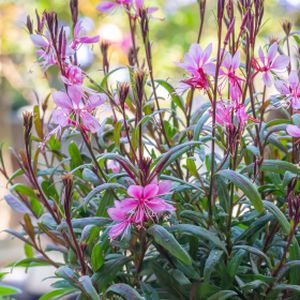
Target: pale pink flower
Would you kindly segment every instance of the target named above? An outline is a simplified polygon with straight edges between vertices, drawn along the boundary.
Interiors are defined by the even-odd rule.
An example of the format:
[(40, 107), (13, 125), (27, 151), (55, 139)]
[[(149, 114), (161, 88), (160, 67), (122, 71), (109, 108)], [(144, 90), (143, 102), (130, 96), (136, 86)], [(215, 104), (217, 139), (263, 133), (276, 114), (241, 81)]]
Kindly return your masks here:
[(145, 186), (133, 185), (129, 186), (127, 192), (130, 198), (125, 198), (124, 200), (115, 202), (115, 207), (108, 209), (108, 213), (113, 220), (117, 222), (116, 224), (112, 225), (109, 234), (111, 239), (114, 239), (115, 237), (128, 229), (129, 224), (134, 224), (139, 226), (143, 226), (144, 222), (148, 220), (152, 220), (158, 217), (165, 212), (171, 212), (175, 211), (175, 207), (162, 199), (160, 197), (170, 192), (171, 188), (171, 182), (167, 181), (164, 181), (160, 183), (152, 183)]
[(135, 5), (136, 15), (139, 16), (142, 10), (145, 9), (147, 10), (147, 14), (150, 15), (156, 12), (159, 9), (156, 7), (145, 7), (144, 2), (144, 0), (135, 0)]
[(111, 219), (116, 222), (115, 224), (110, 226), (109, 235), (112, 240), (116, 239), (118, 236), (122, 235), (122, 237), (127, 235), (130, 227), (133, 222), (130, 216), (128, 216), (127, 212), (123, 209), (122, 204), (120, 201), (114, 201), (114, 207), (108, 209), (107, 211)]
[(286, 129), (287, 133), (291, 136), (296, 138), (300, 138), (300, 127), (295, 125), (288, 125)]
[(86, 36), (85, 33), (85, 29), (83, 25), (83, 21), (78, 21), (80, 22), (77, 22), (74, 28), (74, 31), (73, 38), (71, 42), (70, 47), (75, 50), (77, 50), (80, 45), (85, 44), (91, 44), (99, 42), (99, 36), (92, 36), (94, 37)]
[(215, 72), (215, 64), (209, 61), (210, 56), (212, 51), (212, 44), (209, 44), (204, 51), (202, 49), (199, 44), (192, 44), (189, 50), (189, 52), (184, 55), (184, 63), (177, 63), (177, 67), (178, 66), (186, 70), (190, 75), (190, 77), (181, 81), (182, 83), (179, 89), (181, 90), (185, 90), (189, 88), (206, 89), (209, 87), (209, 84), (207, 76), (214, 76)]
[(113, 160), (109, 160), (107, 164), (108, 169), (110, 169), (113, 173), (117, 173), (116, 174), (120, 172), (120, 166), (117, 162)]
[(216, 123), (222, 126), (227, 127), (231, 127), (233, 126), (232, 121), (232, 115), (231, 117), (232, 110), (232, 106), (233, 105), (222, 102), (217, 102), (216, 109)]
[(100, 125), (98, 121), (92, 114), (92, 113), (99, 105), (103, 104), (106, 99), (106, 95), (102, 94), (94, 94), (87, 96), (84, 94), (82, 89), (78, 86), (68, 86), (67, 93), (60, 91), (53, 93), (53, 99), (57, 106), (52, 115), (52, 122), (56, 124), (61, 128), (65, 127), (68, 125), (72, 125), (77, 128), (78, 127), (86, 131), (90, 131), (95, 134), (99, 129)]
[(300, 84), (298, 75), (296, 71), (291, 71), (287, 82), (280, 80), (275, 81), (275, 86), (277, 90), (281, 93), (281, 95), (285, 96), (288, 101), (292, 106), (295, 109), (300, 109)]
[(85, 76), (83, 71), (77, 66), (73, 65), (69, 64), (71, 65), (66, 65), (64, 69), (64, 75), (61, 76), (64, 83), (68, 85), (82, 85)]
[(132, 4), (132, 0), (114, 0), (110, 1), (103, 1), (97, 5), (96, 9), (103, 13), (109, 12), (119, 7), (131, 5)]
[(36, 52), (38, 57), (40, 61), (40, 63), (44, 71), (46, 71), (50, 66), (58, 64), (57, 63), (57, 59), (55, 50), (47, 33), (45, 35), (37, 34), (31, 34), (31, 39), (34, 44), (38, 49)]
[(238, 50), (233, 56), (229, 53), (226, 54), (219, 71), (220, 81), (219, 87), (222, 89), (226, 88), (228, 83), (229, 87), (229, 90), (230, 98), (235, 101), (236, 101), (241, 97), (242, 93), (242, 89), (241, 87), (243, 79), (237, 76), (235, 72), (239, 69), (240, 63), (240, 53)]
[(273, 43), (269, 48), (267, 54), (265, 55), (261, 47), (260, 47), (258, 51), (259, 59), (253, 59), (252, 63), (254, 68), (258, 73), (262, 73), (262, 78), (266, 86), (271, 86), (272, 84), (272, 73), (270, 72), (275, 72), (284, 71), (286, 67), (287, 67), (289, 63), (289, 59), (288, 57), (284, 55), (280, 55), (276, 57), (276, 54), (278, 49), (278, 45), (277, 43)]
[(235, 108), (236, 116), (238, 121), (241, 128), (242, 130), (245, 126), (246, 122), (250, 119), (251, 119), (249, 115), (247, 114), (245, 105), (243, 104), (238, 104)]
[(229, 129), (234, 127), (235, 125), (233, 121), (233, 119), (237, 121), (239, 125), (241, 130), (243, 130), (247, 121), (252, 118), (247, 114), (245, 105), (241, 103), (232, 104), (221, 101), (217, 103), (216, 108), (216, 123), (224, 127), (229, 128)]

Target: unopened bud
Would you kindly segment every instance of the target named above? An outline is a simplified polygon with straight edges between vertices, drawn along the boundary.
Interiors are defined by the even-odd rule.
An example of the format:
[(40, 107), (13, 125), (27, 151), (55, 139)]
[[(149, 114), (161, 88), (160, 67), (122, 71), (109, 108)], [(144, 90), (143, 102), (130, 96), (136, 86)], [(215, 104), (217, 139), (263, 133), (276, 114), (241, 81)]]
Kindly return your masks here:
[(122, 107), (123, 108), (124, 108), (125, 102), (129, 92), (129, 84), (126, 82), (122, 82), (124, 83), (119, 83), (118, 87), (119, 99), (120, 103)]
[(282, 27), (284, 31), (287, 36), (290, 34), (292, 27), (292, 25), (290, 21), (286, 20), (282, 23)]

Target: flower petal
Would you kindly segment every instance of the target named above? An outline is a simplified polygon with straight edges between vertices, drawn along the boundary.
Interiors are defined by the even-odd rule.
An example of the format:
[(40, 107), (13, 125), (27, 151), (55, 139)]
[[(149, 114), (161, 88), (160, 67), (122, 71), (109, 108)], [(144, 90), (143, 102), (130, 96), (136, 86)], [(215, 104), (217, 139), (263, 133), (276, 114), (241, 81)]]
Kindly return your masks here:
[(108, 234), (109, 234), (110, 239), (113, 240), (115, 239), (122, 234), (123, 234), (123, 236), (128, 234), (129, 226), (130, 228), (130, 223), (126, 222), (122, 222), (111, 226), (111, 227)]
[(166, 194), (170, 192), (172, 188), (172, 182), (169, 180), (165, 180), (167, 181), (163, 181), (159, 183), (159, 190), (157, 195), (162, 195)]
[(104, 13), (108, 12), (114, 9), (117, 5), (117, 3), (115, 2), (108, 1), (104, 1), (102, 2), (96, 6), (96, 9), (101, 12)]
[(212, 52), (212, 43), (210, 43), (204, 50), (202, 56), (202, 63), (205, 64), (209, 58)]
[(260, 48), (259, 46), (258, 53), (259, 57), (263, 65), (265, 64), (265, 57), (264, 53), (261, 46)]
[(100, 37), (98, 36), (92, 36), (94, 37), (87, 36), (83, 36), (79, 38), (78, 41), (83, 44), (90, 44), (99, 42)]
[(189, 51), (188, 53), (191, 58), (196, 65), (197, 66), (199, 66), (199, 64), (202, 54), (203, 53), (201, 48), (199, 44), (195, 43), (193, 43), (190, 47)]
[(233, 57), (232, 60), (232, 69), (235, 70), (239, 68), (240, 64), (240, 53), (238, 50)]
[(136, 185), (132, 185), (130, 186), (129, 186), (127, 191), (128, 195), (136, 199), (141, 199), (143, 196), (143, 192), (144, 188), (142, 186)]
[(74, 103), (78, 106), (80, 104), (83, 92), (81, 88), (81, 87), (74, 85), (68, 87), (68, 94), (72, 101)]
[(286, 129), (287, 132), (290, 136), (299, 138), (300, 136), (300, 128), (298, 126), (294, 125), (288, 125)]
[(267, 72), (264, 72), (262, 76), (264, 82), (267, 87), (270, 87), (272, 84), (271, 74), (268, 70)]
[(284, 81), (280, 80), (276, 80), (274, 84), (276, 89), (283, 95), (288, 95), (290, 91), (289, 90), (289, 89), (287, 85)]
[(213, 63), (205, 63), (207, 64), (203, 65), (203, 69), (205, 73), (211, 76), (215, 76), (216, 69), (216, 65)]
[(69, 96), (66, 93), (59, 91), (55, 92), (52, 95), (54, 101), (57, 106), (68, 109), (72, 109), (73, 107), (72, 103)]
[(56, 124), (62, 127), (64, 127), (68, 125), (69, 116), (69, 112), (67, 110), (61, 109), (55, 109), (52, 114), (52, 120), (51, 118), (52, 123)]
[(149, 184), (144, 187), (143, 195), (144, 199), (148, 199), (153, 197), (156, 196), (159, 190), (159, 188), (157, 184)]
[(289, 79), (290, 86), (294, 89), (298, 89), (297, 88), (299, 84), (299, 78), (297, 72), (294, 70), (290, 72)]
[(285, 55), (279, 55), (274, 61), (271, 65), (272, 70), (273, 69), (277, 69), (280, 70), (284, 69), (288, 66), (289, 62), (289, 58)]
[(93, 133), (97, 133), (98, 132), (100, 128), (100, 124), (98, 120), (93, 116), (89, 113), (85, 112), (81, 112), (80, 114), (82, 121), (83, 124), (87, 129)]
[(278, 45), (276, 42), (274, 43), (270, 46), (268, 50), (267, 57), (268, 63), (272, 62), (275, 57), (276, 53), (278, 49)]
[(41, 35), (37, 34), (31, 34), (30, 36), (32, 41), (36, 47), (45, 48), (47, 48), (49, 44)]

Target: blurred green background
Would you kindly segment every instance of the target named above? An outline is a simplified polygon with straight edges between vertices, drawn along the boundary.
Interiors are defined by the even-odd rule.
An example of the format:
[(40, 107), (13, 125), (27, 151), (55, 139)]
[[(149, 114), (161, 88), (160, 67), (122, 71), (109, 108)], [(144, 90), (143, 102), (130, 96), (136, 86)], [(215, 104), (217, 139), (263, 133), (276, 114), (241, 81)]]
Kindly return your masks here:
[[(48, 71), (47, 79), (36, 62), (35, 50), (25, 26), (26, 18), (28, 14), (34, 17), (35, 9), (42, 13), (45, 9), (57, 11), (63, 23), (70, 23), (69, 0), (0, 0), (0, 141), (17, 148), (21, 146), (22, 135), (21, 114), (22, 109), (30, 107), (38, 98), (42, 100), (48, 95), (52, 88), (59, 88), (59, 81), (53, 68)], [(160, 10), (151, 21), (151, 39), (153, 47), (154, 69), (155, 77), (168, 79), (175, 83), (180, 79), (182, 73), (173, 63), (181, 60), (184, 52), (188, 50), (190, 44), (196, 41), (199, 26), (198, 7), (196, 0), (146, 0), (146, 6), (158, 6)], [(129, 30), (126, 16), (120, 11), (107, 15), (100, 14), (95, 8), (100, 0), (79, 0), (80, 17), (86, 17), (86, 22), (90, 30), (89, 35), (99, 34), (100, 38), (112, 41), (109, 53), (112, 68), (127, 64), (127, 55), (129, 35)], [(264, 22), (258, 43), (262, 45), (272, 38), (280, 38), (284, 36), (281, 26), (283, 21), (288, 20), (294, 24), (292, 31), (299, 30), (300, 22), (300, 0), (265, 0), (265, 13)], [(8, 236), (1, 232), (4, 228), (18, 226), (19, 219), (4, 202), (0, 200), (0, 267), (22, 256), (22, 248), (15, 242), (8, 242)], [(99, 45), (95, 45), (92, 51), (81, 49), (79, 60), (89, 74), (96, 80), (102, 77), (100, 50)], [(203, 47), (216, 40), (216, 18), (215, 11), (217, 0), (207, 0), (207, 10), (205, 24), (201, 41)], [(15, 161), (11, 157), (9, 151), (5, 151), (5, 159), (11, 171), (15, 168)], [(6, 191), (4, 179), (0, 177), (0, 198)], [(119, 74), (118, 80), (125, 74)]]

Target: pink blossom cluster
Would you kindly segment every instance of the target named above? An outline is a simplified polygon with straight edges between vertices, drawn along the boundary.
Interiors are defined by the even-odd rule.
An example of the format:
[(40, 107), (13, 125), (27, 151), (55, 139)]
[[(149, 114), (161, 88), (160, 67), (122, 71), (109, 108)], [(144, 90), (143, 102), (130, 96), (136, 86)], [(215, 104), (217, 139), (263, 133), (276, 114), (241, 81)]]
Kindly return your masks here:
[(104, 1), (100, 2), (97, 6), (97, 10), (103, 13), (107, 13), (123, 7), (129, 13), (130, 13), (132, 9), (133, 12), (132, 17), (136, 17), (140, 15), (142, 9), (146, 9), (147, 13), (149, 15), (157, 11), (159, 9), (156, 7), (148, 7), (146, 8), (144, 4), (144, 0), (113, 0), (109, 1)]
[[(182, 80), (177, 89), (177, 93), (182, 93), (189, 89), (195, 89), (202, 90), (209, 95), (213, 94), (212, 88), (214, 80), (218, 80), (218, 95), (220, 99), (216, 105), (216, 123), (228, 129), (233, 127), (236, 121), (240, 130), (243, 130), (246, 124), (249, 119), (255, 120), (248, 115), (243, 96), (243, 86), (247, 80), (240, 71), (240, 52), (236, 51), (233, 55), (222, 49), (221, 62), (217, 73), (216, 64), (216, 59), (210, 58), (212, 53), (212, 44), (209, 44), (203, 51), (199, 44), (192, 44), (188, 52), (184, 55), (184, 59), (183, 63), (177, 63), (177, 65), (187, 71), (188, 77)], [(274, 81), (273, 77), (279, 73), (286, 71), (290, 59), (285, 55), (277, 55), (278, 51), (278, 44), (274, 41), (265, 54), (261, 46), (258, 50), (258, 58), (252, 58), (253, 76), (248, 80), (254, 80), (255, 77), (260, 74), (263, 82), (266, 87), (270, 87)], [(275, 87), (292, 107), (296, 110), (300, 108), (300, 90), (299, 79), (296, 71), (291, 71), (287, 82), (275, 79)], [(300, 128), (295, 125), (289, 125), (287, 130), (290, 135), (296, 137), (300, 137)], [(228, 88), (228, 99), (224, 100), (224, 94), (226, 98)]]
[(160, 198), (170, 192), (171, 188), (171, 181), (163, 181), (159, 183), (152, 183), (145, 186), (136, 185), (132, 185), (128, 187), (127, 193), (130, 197), (122, 200), (114, 202), (114, 207), (108, 209), (108, 214), (115, 223), (109, 230), (109, 235), (111, 239), (115, 239), (120, 235), (124, 236), (128, 234), (131, 226), (134, 225), (138, 227), (142, 227), (146, 221), (150, 220), (154, 222), (165, 212), (171, 212), (175, 211), (175, 207), (167, 203), (164, 199)]
[(84, 80), (86, 76), (84, 72), (77, 63), (77, 52), (81, 45), (86, 44), (93, 44), (99, 42), (99, 36), (93, 36), (91, 37), (86, 35), (84, 25), (82, 21), (78, 21), (74, 27), (72, 38), (68, 40), (70, 29), (67, 27), (62, 27), (63, 38), (58, 43), (58, 39), (54, 39), (56, 43), (53, 42), (53, 38), (47, 28), (44, 32), (39, 32), (35, 34), (31, 34), (31, 38), (34, 44), (38, 48), (37, 55), (40, 63), (45, 71), (51, 66), (55, 65), (59, 67), (61, 74), (61, 78), (66, 88), (65, 92), (54, 92), (53, 97), (54, 101), (57, 106), (52, 115), (52, 122), (58, 125), (50, 134), (50, 135), (59, 131), (63, 128), (70, 125), (85, 131), (89, 131), (96, 134), (100, 127), (99, 121), (92, 115), (95, 109), (106, 101), (106, 95), (101, 93), (96, 92), (83, 86)]

